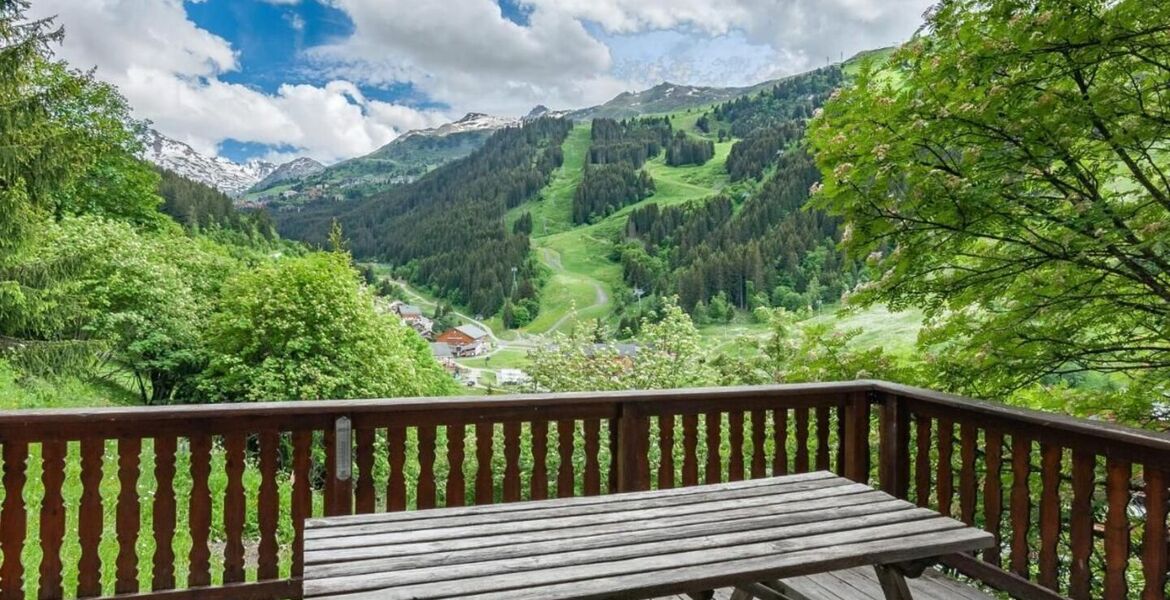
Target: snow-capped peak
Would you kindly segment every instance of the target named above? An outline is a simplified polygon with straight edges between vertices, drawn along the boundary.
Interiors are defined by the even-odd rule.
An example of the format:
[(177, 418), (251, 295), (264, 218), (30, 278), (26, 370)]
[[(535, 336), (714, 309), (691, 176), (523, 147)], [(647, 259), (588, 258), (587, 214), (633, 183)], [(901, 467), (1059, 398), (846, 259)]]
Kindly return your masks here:
[(270, 162), (254, 160), (241, 164), (216, 156), (207, 156), (196, 151), (189, 145), (169, 138), (152, 129), (148, 131), (144, 140), (145, 152), (145, 159), (159, 166), (189, 179), (203, 183), (233, 196), (241, 195), (253, 185), (266, 177), (278, 167)]
[(440, 137), (463, 132), (500, 129), (518, 124), (520, 120), (515, 118), (501, 117), (472, 112), (467, 114), (459, 120), (439, 126), (435, 128), (410, 131), (402, 135), (400, 139), (404, 139), (408, 137), (418, 135)]
[(251, 191), (259, 191), (285, 182), (315, 175), (325, 170), (325, 166), (319, 162), (309, 157), (301, 157), (280, 165), (265, 177), (251, 187)]
[(566, 110), (554, 111), (543, 105), (537, 105), (522, 119), (525, 121), (534, 120), (542, 117), (557, 118), (565, 117), (567, 115), (571, 112)]

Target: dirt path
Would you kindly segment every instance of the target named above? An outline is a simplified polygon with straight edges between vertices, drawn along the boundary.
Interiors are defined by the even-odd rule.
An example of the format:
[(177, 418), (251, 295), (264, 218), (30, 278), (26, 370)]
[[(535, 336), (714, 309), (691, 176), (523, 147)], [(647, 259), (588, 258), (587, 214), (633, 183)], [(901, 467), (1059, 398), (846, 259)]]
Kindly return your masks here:
[(576, 277), (587, 282), (594, 287), (595, 295), (594, 303), (585, 307), (577, 307), (576, 311), (567, 312), (544, 331), (546, 335), (555, 332), (571, 318), (581, 311), (609, 304), (609, 296), (604, 287), (601, 283), (580, 273), (569, 273), (563, 266), (559, 253), (549, 248), (543, 248), (541, 254), (546, 264), (555, 271)]

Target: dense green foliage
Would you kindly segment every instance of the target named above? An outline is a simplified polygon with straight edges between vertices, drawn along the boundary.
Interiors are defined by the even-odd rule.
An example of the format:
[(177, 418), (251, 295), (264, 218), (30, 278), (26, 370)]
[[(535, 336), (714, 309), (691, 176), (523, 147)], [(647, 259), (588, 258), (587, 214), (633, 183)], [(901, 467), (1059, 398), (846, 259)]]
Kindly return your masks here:
[[(302, 255), (302, 249), (274, 238), (262, 215), (238, 215), (225, 196), (169, 173), (161, 174), (140, 160), (142, 124), (131, 119), (129, 108), (115, 89), (52, 59), (50, 22), (22, 22), (24, 2), (4, 2), (0, 4), (0, 69), (3, 73), (0, 110), (0, 231), (0, 359), (24, 379), (99, 382), (119, 389), (128, 381), (144, 403), (190, 402), (210, 398), (221, 400), (294, 399), (322, 394), (402, 394), (445, 393), (450, 385), (419, 338), (402, 324), (377, 316), (368, 293), (343, 253)], [(314, 346), (311, 355), (286, 351), (267, 356), (250, 346), (224, 357), (231, 343), (230, 319), (252, 319), (263, 337), (274, 327), (266, 312), (247, 301), (257, 299), (268, 309), (283, 296), (292, 309), (275, 315), (284, 330), (329, 340), (328, 348)], [(289, 336), (281, 349), (304, 346), (304, 337)]]
[(690, 165), (703, 165), (714, 156), (714, 143), (709, 140), (692, 138), (684, 132), (678, 131), (668, 144), (666, 152), (666, 163), (671, 166)]
[(625, 279), (631, 286), (661, 294), (677, 293), (685, 310), (702, 312), (718, 297), (740, 309), (774, 305), (794, 309), (835, 301), (858, 280), (858, 268), (835, 248), (839, 221), (819, 211), (802, 210), (808, 198), (809, 189), (820, 177), (808, 154), (798, 150), (781, 154), (770, 177), (737, 209), (728, 197), (660, 208), (653, 203), (632, 212), (627, 220), (620, 258)]
[[(729, 129), (742, 138), (733, 145), (725, 163), (731, 181), (760, 180), (736, 185), (733, 192), (706, 199), (660, 207), (653, 203), (633, 211), (627, 219), (614, 257), (622, 263), (624, 281), (632, 287), (655, 295), (677, 294), (680, 303), (699, 323), (729, 321), (737, 309), (778, 306), (793, 310), (835, 302), (861, 278), (857, 265), (836, 248), (840, 222), (819, 211), (804, 210), (811, 186), (819, 181), (819, 172), (801, 145), (807, 120), (844, 78), (840, 67), (830, 67), (787, 79), (768, 89), (720, 104), (697, 119), (694, 127), (701, 132)], [(669, 142), (667, 164), (704, 163), (714, 144), (679, 131)], [(619, 328), (636, 331), (640, 317), (626, 315)]]
[(581, 181), (573, 197), (572, 216), (573, 222), (579, 224), (595, 222), (630, 204), (636, 203), (654, 193), (655, 185), (650, 175), (641, 169), (646, 161), (659, 155), (671, 141), (672, 128), (668, 117), (624, 120), (597, 119), (592, 122), (591, 142)]
[(653, 179), (643, 170), (638, 170), (626, 161), (608, 164), (586, 164), (581, 182), (576, 191), (573, 200), (573, 222), (578, 223), (592, 222), (609, 215), (625, 206), (635, 203), (651, 195), (655, 188)]
[(112, 86), (98, 82), (89, 74), (68, 69), (63, 63), (51, 61), (47, 48), (62, 37), (51, 21), (25, 21), (21, 18), (27, 2), (10, 0), (0, 3), (0, 198), (0, 252), (17, 248), (43, 219), (70, 214), (102, 214), (150, 227), (163, 224), (157, 211), (156, 177), (151, 169), (137, 160), (139, 126), (130, 121), (125, 101)]
[(594, 164), (628, 163), (635, 169), (641, 168), (648, 159), (658, 156), (671, 140), (672, 127), (668, 118), (646, 118), (621, 121), (607, 119), (597, 119), (592, 122), (591, 143), (588, 162)]
[(164, 200), (161, 210), (190, 230), (204, 230), (218, 227), (248, 234), (255, 234), (269, 240), (275, 239), (275, 226), (267, 212), (263, 209), (250, 212), (241, 212), (235, 209), (232, 199), (225, 194), (204, 184), (196, 182), (169, 171), (160, 169), (159, 194)]
[(392, 316), (376, 312), (371, 291), (360, 284), (345, 253), (315, 253), (304, 257), (264, 263), (257, 268), (236, 275), (224, 284), (221, 296), (206, 333), (209, 363), (200, 383), (212, 401), (249, 401), (293, 398), (324, 399), (438, 395), (451, 391), (454, 383), (432, 359), (426, 342)]
[(619, 347), (610, 340), (597, 338), (596, 329), (583, 320), (568, 334), (557, 334), (554, 342), (533, 352), (530, 374), (540, 387), (554, 391), (642, 389), (665, 389), (710, 385), (716, 375), (707, 364), (698, 333), (689, 317), (672, 301), (668, 300), (659, 314), (643, 323), (637, 338)]
[[(352, 252), (360, 259), (378, 259), (400, 266), (399, 275), (475, 312), (490, 315), (499, 311), (510, 296), (518, 299), (535, 298), (537, 270), (530, 256), (528, 236), (508, 231), (503, 218), (506, 211), (533, 196), (547, 183), (550, 174), (562, 161), (560, 146), (571, 126), (566, 120), (538, 118), (519, 127), (500, 130), (472, 155), (438, 168), (412, 184), (398, 186), (355, 206), (341, 205), (321, 203), (298, 212), (277, 213), (281, 233), (316, 244), (324, 244), (332, 220), (340, 221)], [(517, 284), (513, 290), (513, 268), (517, 269)]]
[(732, 182), (751, 178), (758, 179), (774, 164), (777, 156), (783, 151), (791, 149), (802, 140), (805, 130), (802, 122), (793, 120), (773, 126), (752, 131), (733, 145), (726, 164)]
[(721, 124), (726, 124), (733, 137), (743, 138), (755, 131), (781, 125), (793, 120), (803, 121), (812, 117), (815, 111), (844, 81), (844, 74), (839, 66), (834, 65), (791, 77), (781, 81), (771, 88), (754, 95), (743, 96), (715, 107), (710, 113)]
[(51, 372), (79, 366), (78, 357), (123, 367), (134, 376), (143, 399), (153, 403), (166, 402), (201, 369), (200, 334), (207, 313), (203, 307), (218, 293), (219, 283), (239, 265), (215, 244), (180, 235), (143, 232), (126, 223), (93, 216), (44, 223), (33, 242), (12, 258), (6, 275), (12, 285), (4, 296), (0, 330), (24, 347), (16, 356), (20, 365), (33, 372)]
[(845, 242), (854, 256), (869, 256), (881, 276), (863, 290), (860, 300), (926, 308), (931, 326), (921, 340), (924, 348), (940, 351), (936, 385), (988, 395), (1004, 394), (1036, 382), (1075, 381), (1089, 373), (1123, 373), (1141, 388), (1162, 390), (1170, 372), (1170, 229), (1170, 171), (1168, 167), (1170, 59), (1170, 5), (1133, 0), (947, 0), (929, 15), (929, 35), (916, 39), (894, 54), (903, 71), (899, 86), (870, 67), (861, 69), (854, 83), (828, 104), (810, 133), (825, 180), (817, 205), (846, 217), (850, 230)]

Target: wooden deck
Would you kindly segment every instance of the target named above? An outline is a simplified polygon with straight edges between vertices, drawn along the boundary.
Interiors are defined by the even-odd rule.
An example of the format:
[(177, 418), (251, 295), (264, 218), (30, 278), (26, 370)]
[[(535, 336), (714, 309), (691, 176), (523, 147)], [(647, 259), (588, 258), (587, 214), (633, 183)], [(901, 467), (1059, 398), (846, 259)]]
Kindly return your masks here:
[[(782, 583), (789, 588), (784, 593), (792, 600), (882, 600), (883, 596), (874, 572), (871, 568), (862, 567), (841, 571), (787, 579)], [(907, 581), (916, 600), (993, 600), (992, 596), (943, 575), (929, 568), (920, 578)], [(731, 600), (733, 589), (725, 588), (716, 591), (713, 600)], [(661, 597), (656, 600), (693, 600), (685, 595)]]

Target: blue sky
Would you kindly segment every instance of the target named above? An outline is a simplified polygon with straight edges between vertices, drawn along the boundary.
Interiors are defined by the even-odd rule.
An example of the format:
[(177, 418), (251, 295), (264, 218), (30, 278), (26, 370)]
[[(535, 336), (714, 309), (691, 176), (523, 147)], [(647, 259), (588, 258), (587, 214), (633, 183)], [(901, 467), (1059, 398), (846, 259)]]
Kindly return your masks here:
[(118, 86), (141, 118), (149, 119), (158, 130), (201, 151), (239, 161), (255, 158), (278, 160), (307, 155), (328, 162), (368, 153), (409, 129), (435, 126), (471, 111), (518, 117), (539, 103), (562, 110), (601, 103), (621, 92), (642, 89), (664, 81), (698, 85), (746, 85), (816, 67), (858, 51), (899, 42), (914, 33), (928, 0), (37, 0), (33, 16), (56, 16), (68, 33), (58, 55)]

